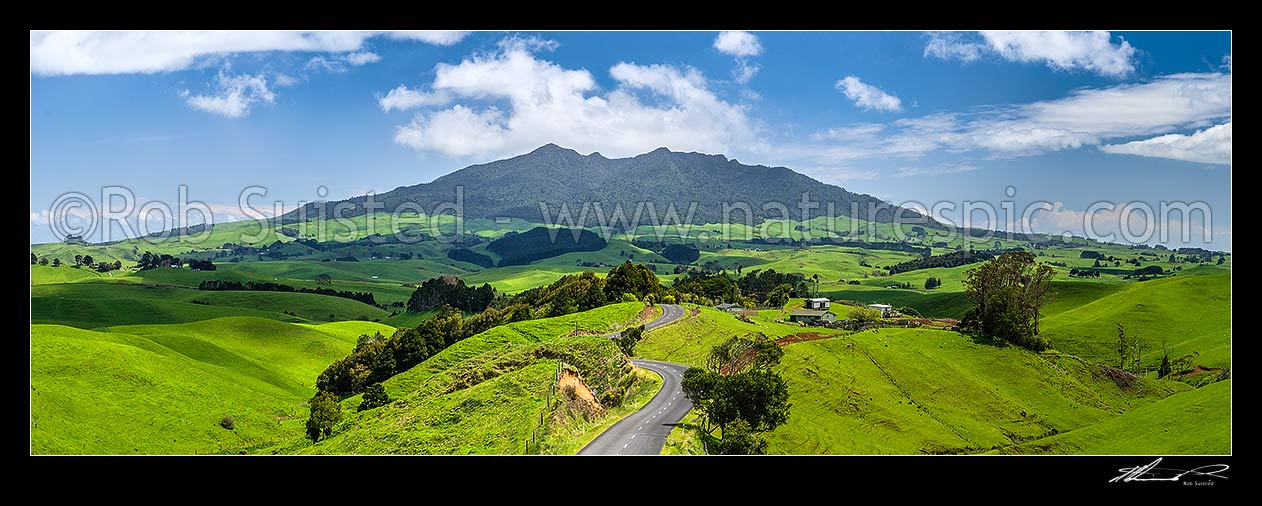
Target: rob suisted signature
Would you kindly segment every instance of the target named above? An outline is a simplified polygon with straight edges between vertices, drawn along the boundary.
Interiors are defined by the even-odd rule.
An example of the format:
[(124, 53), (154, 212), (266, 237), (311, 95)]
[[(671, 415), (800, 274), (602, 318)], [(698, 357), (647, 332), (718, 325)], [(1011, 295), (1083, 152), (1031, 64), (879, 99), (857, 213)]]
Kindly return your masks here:
[(1210, 464), (1187, 470), (1157, 467), (1163, 458), (1159, 458), (1149, 464), (1142, 466), (1123, 468), (1119, 469), (1122, 474), (1110, 480), (1109, 483), (1138, 481), (1143, 482), (1151, 481), (1156, 482), (1173, 482), (1182, 481), (1184, 477), (1195, 478), (1201, 477), (1208, 478), (1218, 478), (1227, 479), (1227, 477), (1220, 474), (1230, 468), (1225, 464)]

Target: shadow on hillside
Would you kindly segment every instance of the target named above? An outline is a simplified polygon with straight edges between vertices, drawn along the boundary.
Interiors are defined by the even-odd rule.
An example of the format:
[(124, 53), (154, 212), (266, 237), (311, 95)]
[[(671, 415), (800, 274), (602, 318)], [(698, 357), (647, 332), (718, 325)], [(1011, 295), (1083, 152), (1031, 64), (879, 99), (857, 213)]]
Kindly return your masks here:
[(961, 332), (965, 335), (975, 344), (992, 346), (1001, 348), (1008, 346), (1005, 341), (981, 334), (980, 332)]

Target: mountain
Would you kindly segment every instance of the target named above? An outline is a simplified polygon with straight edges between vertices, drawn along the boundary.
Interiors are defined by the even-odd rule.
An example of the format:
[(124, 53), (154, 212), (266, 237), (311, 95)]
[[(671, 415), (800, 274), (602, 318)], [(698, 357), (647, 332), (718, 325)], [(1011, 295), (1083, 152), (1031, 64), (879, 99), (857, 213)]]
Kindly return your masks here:
[[(801, 219), (800, 203), (804, 193), (821, 205), (808, 211), (810, 217), (825, 216), (831, 201), (837, 216), (855, 216), (867, 221), (892, 222), (897, 211), (906, 223), (923, 219), (919, 212), (885, 203), (880, 199), (821, 182), (787, 168), (743, 164), (722, 155), (677, 152), (662, 148), (630, 158), (609, 159), (597, 153), (586, 155), (549, 143), (529, 153), (458, 170), (426, 183), (402, 187), (374, 196), (375, 201), (385, 206), (379, 210), (390, 212), (409, 202), (431, 213), (443, 202), (455, 202), (460, 190), (465, 217), (493, 219), (499, 217), (518, 218), (533, 222), (554, 222), (563, 203), (577, 224), (585, 202), (591, 205), (583, 225), (598, 225), (594, 206), (598, 203), (607, 219), (620, 204), (627, 221), (633, 218), (637, 205), (643, 205), (640, 224), (652, 224), (649, 204), (663, 222), (672, 204), (679, 220), (686, 220), (691, 203), (697, 203), (691, 223), (746, 222), (745, 213), (739, 209), (729, 213), (730, 219), (724, 220), (724, 208), (748, 204), (754, 223), (784, 217), (777, 206), (764, 211), (764, 205), (778, 202), (786, 208), (790, 218)], [(339, 215), (349, 217), (365, 213), (363, 196), (324, 204), (322, 212), (314, 203), (283, 216), (284, 223), (329, 214), (339, 205), (345, 209)], [(547, 204), (552, 219), (545, 221), (540, 203)], [(938, 222), (926, 221), (928, 227), (939, 228)]]

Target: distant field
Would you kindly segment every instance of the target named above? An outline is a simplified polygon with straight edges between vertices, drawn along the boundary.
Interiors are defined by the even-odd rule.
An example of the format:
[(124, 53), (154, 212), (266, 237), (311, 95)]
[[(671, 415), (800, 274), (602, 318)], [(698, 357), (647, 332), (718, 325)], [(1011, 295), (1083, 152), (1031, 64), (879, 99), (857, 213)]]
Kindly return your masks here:
[[(83, 280), (94, 280), (104, 277), (110, 280), (110, 276), (85, 268), (73, 268), (65, 266), (57, 267), (38, 265), (31, 265), (31, 279), (32, 285), (59, 283), (66, 283)], [(116, 272), (112, 274), (120, 274)]]
[[(210, 291), (173, 287), (151, 287), (119, 283), (71, 283), (55, 285), (39, 285), (31, 288), (31, 317), (33, 323), (50, 323), (89, 328), (134, 324), (184, 323), (228, 316), (252, 316), (290, 322), (315, 323), (330, 321), (329, 314), (335, 319), (384, 318), (389, 314), (378, 308), (353, 300), (323, 295), (299, 293), (241, 291)], [(210, 304), (193, 304), (194, 299)], [(286, 315), (283, 311), (290, 311), (298, 316)]]
[(1150, 347), (1145, 356), (1145, 362), (1155, 369), (1161, 358), (1160, 350), (1163, 338), (1171, 348), (1173, 357), (1194, 352), (1201, 353), (1196, 363), (1209, 367), (1223, 367), (1231, 365), (1231, 274), (1217, 267), (1203, 267), (1220, 271), (1216, 274), (1189, 273), (1169, 278), (1131, 284), (1070, 311), (1065, 311), (1046, 317), (1042, 323), (1042, 332), (1059, 350), (1101, 362), (1116, 362), (1117, 322), (1123, 323), (1128, 331), (1146, 341)]
[[(314, 392), (314, 379), (329, 363), (351, 351), (358, 332), (374, 331), (391, 332), (386, 326), (364, 322), (343, 323), (306, 327), (262, 318), (234, 317), (171, 325), (120, 326), (107, 333), (56, 325), (32, 325), (32, 451), (37, 454), (54, 453), (125, 454), (235, 452), (242, 449), (302, 435), (307, 400)], [(235, 418), (235, 431), (218, 426), (224, 416)]]

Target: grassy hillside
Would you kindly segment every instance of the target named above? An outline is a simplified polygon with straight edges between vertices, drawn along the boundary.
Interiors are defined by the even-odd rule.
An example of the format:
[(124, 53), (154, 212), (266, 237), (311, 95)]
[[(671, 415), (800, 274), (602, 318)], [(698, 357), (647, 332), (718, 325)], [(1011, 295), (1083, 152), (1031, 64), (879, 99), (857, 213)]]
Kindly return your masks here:
[(1225, 380), (1170, 397), (1142, 407), (1092, 426), (1059, 434), (1005, 449), (1005, 453), (1080, 454), (1086, 453), (1150, 455), (1193, 454), (1231, 454), (1231, 380)]
[[(771, 453), (865, 454), (870, 453), (975, 453), (1010, 447), (1059, 433), (1090, 427), (1191, 388), (1177, 382), (1145, 380), (1140, 389), (1128, 390), (1099, 375), (1097, 367), (1058, 353), (1035, 354), (1013, 347), (997, 347), (954, 332), (916, 329), (884, 329), (787, 345), (780, 370), (789, 383), (793, 408), (789, 423), (770, 434)], [(777, 337), (812, 329), (770, 322), (779, 311), (763, 311), (750, 325), (718, 311), (702, 307), (698, 315), (648, 335), (636, 348), (637, 356), (700, 366), (710, 348), (730, 336), (755, 331)], [(1223, 436), (1223, 425), (1186, 431), (1182, 427), (1200, 423), (1190, 416), (1168, 430), (1193, 435), (1188, 445), (1209, 452)], [(1108, 452), (1112, 447), (1099, 445), (1081, 451)]]
[[(236, 291), (206, 291), (176, 287), (153, 287), (122, 283), (71, 283), (31, 287), (31, 317), (33, 323), (51, 323), (87, 328), (134, 324), (181, 323), (230, 316), (251, 316), (291, 322), (313, 323), (330, 321), (330, 313), (336, 319), (383, 318), (390, 314), (380, 309), (354, 300), (330, 296), (300, 293)], [(196, 305), (195, 300), (210, 303)]]
[(633, 367), (612, 341), (599, 337), (566, 337), (575, 327), (592, 332), (613, 332), (635, 322), (643, 307), (641, 303), (622, 303), (568, 316), (515, 323), (498, 327), (456, 343), (420, 364), (383, 383), (395, 403), (363, 412), (355, 411), (361, 401), (358, 395), (343, 401), (345, 420), (336, 427), (332, 437), (313, 445), (307, 440), (292, 442), (283, 452), (329, 453), (519, 454), (525, 452), (525, 442), (538, 425), (540, 414), (545, 413), (556, 434), (545, 440), (542, 450), (577, 451), (576, 439), (590, 438), (596, 425), (573, 428), (556, 404), (546, 405), (560, 361), (579, 368), (588, 387), (599, 397), (602, 393), (631, 392), (632, 403), (645, 403), (651, 396), (638, 389)]
[[(32, 325), (32, 452), (37, 453), (229, 453), (302, 434), (307, 400), (314, 392), (314, 378), (329, 363), (349, 352), (354, 346), (353, 332), (374, 330), (391, 331), (387, 327), (361, 322), (308, 327), (259, 318), (235, 317), (172, 325), (143, 325), (118, 327), (107, 333), (56, 325)], [(235, 418), (236, 430), (226, 430), (218, 424), (225, 415)]]
[[(660, 360), (692, 365), (701, 365), (711, 348), (729, 337), (754, 332), (760, 332), (774, 339), (796, 333), (820, 330), (795, 324), (777, 323), (771, 320), (777, 319), (782, 311), (771, 310), (762, 312), (749, 323), (737, 320), (734, 315), (708, 307), (701, 307), (689, 304), (686, 309), (698, 311), (695, 317), (690, 313), (682, 320), (648, 334), (635, 348), (636, 356), (656, 360)], [(841, 331), (822, 330), (826, 334), (840, 334)], [(787, 306), (801, 303), (801, 299), (794, 299)], [(841, 310), (838, 306), (833, 312)]]
[(1231, 284), (1230, 273), (1215, 267), (1203, 267), (1195, 271), (1169, 278), (1129, 284), (1108, 295), (1085, 304), (1071, 311), (1066, 311), (1046, 317), (1042, 323), (1041, 331), (1059, 350), (1093, 360), (1109, 363), (1116, 362), (1117, 321), (1123, 323), (1129, 332), (1145, 340), (1150, 346), (1144, 361), (1155, 369), (1161, 358), (1160, 349), (1163, 337), (1172, 349), (1172, 357), (1199, 351), (1198, 364), (1210, 367), (1230, 366), (1231, 324)]
[(884, 329), (833, 339), (787, 345), (780, 370), (789, 382), (794, 416), (769, 436), (772, 453), (816, 453), (839, 454), (866, 453), (976, 453), (1094, 424), (1187, 387), (1173, 382), (1146, 382), (1142, 392), (1124, 391), (1109, 380), (1094, 374), (1095, 368), (1072, 358), (1036, 355), (1020, 349), (979, 344), (956, 332), (912, 329)]
[(40, 265), (31, 265), (31, 284), (35, 285), (73, 282), (83, 280), (95, 280), (103, 277), (109, 279), (113, 278), (108, 274), (121, 274), (114, 272), (103, 274), (90, 269), (82, 268), (74, 268), (63, 266), (59, 267), (55, 267)]

